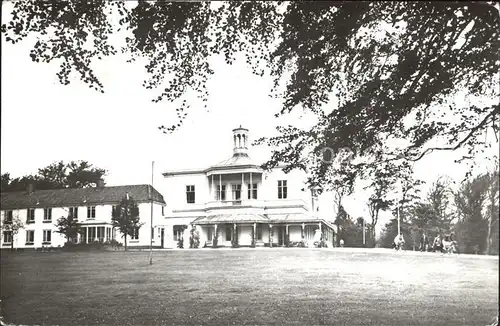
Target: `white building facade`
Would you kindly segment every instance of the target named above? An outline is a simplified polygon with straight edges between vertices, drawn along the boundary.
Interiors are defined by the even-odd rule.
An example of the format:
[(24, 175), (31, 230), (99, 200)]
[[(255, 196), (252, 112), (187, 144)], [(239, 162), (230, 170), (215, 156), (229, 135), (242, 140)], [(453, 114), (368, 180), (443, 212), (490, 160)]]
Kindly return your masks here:
[[(165, 203), (160, 193), (150, 185), (132, 185), (111, 187), (100, 186), (95, 188), (73, 189), (37, 190), (31, 189), (21, 192), (2, 193), (1, 198), (0, 225), (2, 230), (1, 237), (1, 249), (16, 248), (37, 249), (43, 247), (62, 247), (67, 240), (63, 234), (58, 233), (57, 220), (62, 217), (72, 217), (77, 219), (82, 232), (74, 241), (80, 243), (108, 243), (114, 240), (123, 243), (124, 239), (121, 233), (113, 227), (111, 221), (113, 207), (117, 206), (126, 195), (130, 196), (138, 205), (141, 226), (132, 237), (128, 237), (128, 247), (148, 248), (152, 239), (153, 247), (162, 247), (164, 230), (159, 226), (164, 219)], [(17, 234), (13, 235), (8, 225), (17, 219), (22, 223), (22, 227)]]
[(189, 237), (194, 227), (199, 233), (200, 247), (285, 246), (304, 244), (311, 246), (317, 244), (322, 240), (324, 245), (333, 246), (334, 241), (335, 227), (329, 222), (314, 215), (317, 195), (306, 186), (306, 174), (302, 171), (282, 172), (282, 166), (266, 172), (255, 162), (251, 160), (248, 154), (249, 141), (247, 129), (241, 127), (233, 130), (233, 155), (229, 159), (204, 169), (168, 171), (163, 174), (165, 178), (163, 193), (169, 202), (164, 226), (165, 230), (165, 247), (176, 248), (181, 241), (185, 249), (190, 247)]

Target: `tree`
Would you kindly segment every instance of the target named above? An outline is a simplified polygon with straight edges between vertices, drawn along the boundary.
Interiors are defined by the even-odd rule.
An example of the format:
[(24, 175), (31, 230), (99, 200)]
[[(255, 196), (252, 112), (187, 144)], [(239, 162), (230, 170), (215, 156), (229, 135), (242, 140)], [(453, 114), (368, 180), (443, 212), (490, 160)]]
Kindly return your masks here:
[(412, 178), (411, 175), (412, 168), (408, 164), (405, 169), (404, 169), (390, 162), (377, 167), (374, 171), (373, 180), (369, 188), (373, 189), (368, 201), (368, 208), (371, 219), (370, 228), (372, 237), (375, 238), (375, 228), (378, 222), (380, 212), (389, 210), (395, 203), (395, 200), (389, 198), (390, 193), (395, 190), (398, 182), (401, 184), (402, 190), (402, 199), (398, 202), (400, 206), (414, 199), (411, 191), (417, 189), (421, 182)]
[[(342, 219), (345, 218), (346, 214), (343, 207), (343, 201), (344, 197), (350, 195), (353, 191), (353, 187), (347, 187), (339, 183), (329, 190), (332, 190), (334, 195), (334, 210), (336, 213), (336, 218), (334, 222), (337, 226), (338, 233), (342, 225)], [(340, 237), (336, 235), (336, 245), (340, 247)]]
[(349, 223), (350, 218), (349, 217), (343, 206), (339, 206), (339, 207), (337, 215), (334, 221), (334, 223), (337, 227), (337, 246), (340, 246), (340, 240), (344, 238), (346, 236), (346, 232), (345, 229)]
[(11, 216), (12, 218), (8, 216), (6, 216), (2, 222), (2, 230), (5, 232), (9, 232), (11, 237), (11, 250), (14, 251), (14, 242), (16, 237), (20, 230), (24, 228), (24, 225), (18, 215), (14, 215), (16, 216)]
[(433, 184), (427, 195), (427, 201), (431, 208), (433, 217), (430, 219), (431, 224), (430, 226), (436, 228), (440, 230), (445, 230), (449, 231), (451, 224), (453, 220), (453, 214), (451, 210), (451, 202), (453, 194), (451, 190), (449, 182), (442, 177), (439, 177)]
[(73, 242), (72, 241), (72, 239), (76, 239), (78, 235), (82, 233), (82, 230), (80, 224), (79, 224), (77, 219), (73, 218), (73, 216), (69, 215), (66, 217), (63, 216), (58, 219), (56, 224), (55, 225), (58, 229), (56, 232), (64, 235), (66, 238), (67, 243)]
[(112, 213), (112, 221), (113, 227), (118, 228), (124, 238), (125, 250), (127, 250), (127, 236), (132, 236), (138, 232), (143, 223), (140, 223), (139, 210), (138, 206), (135, 202), (132, 197), (127, 194), (121, 201), (119, 205), (113, 208)]
[(412, 239), (416, 240), (418, 236), (421, 247), (427, 242), (437, 234), (437, 228), (434, 227), (437, 223), (434, 222), (435, 216), (434, 211), (430, 203), (424, 202), (418, 202), (413, 206), (411, 210), (411, 214), (412, 234)]
[(44, 180), (50, 184), (50, 186), (56, 189), (63, 188), (67, 188), (68, 184), (66, 169), (67, 171), (67, 165), (62, 161), (58, 161), (60, 162), (55, 162), (45, 167), (38, 170), (38, 174), (41, 180)]
[(489, 255), (493, 252), (498, 255), (498, 238), (499, 234), (498, 230), (499, 208), (499, 197), (499, 176), (498, 165), (495, 165), (495, 170), (487, 174), (486, 177), (488, 185), (487, 194), (487, 213), (486, 213), (488, 224), (486, 242), (485, 254)]
[(106, 174), (108, 172), (104, 169), (94, 167), (86, 161), (72, 161), (66, 164), (62, 161), (58, 161), (38, 170), (38, 174), (33, 176), (29, 175), (21, 178), (11, 179), (9, 173), (2, 174), (2, 191), (7, 192), (18, 191), (22, 191), (26, 190), (28, 184), (31, 183), (39, 190), (50, 189), (73, 188), (96, 187)]
[(2, 192), (6, 192), (23, 191), (27, 189), (29, 183), (35, 184), (39, 183), (38, 177), (30, 175), (12, 179), (9, 173), (4, 173), (6, 174), (2, 174)]
[(96, 187), (100, 181), (107, 172), (105, 169), (95, 168), (90, 164), (86, 161), (72, 161), (66, 165), (68, 170), (66, 177), (69, 188), (79, 188)]
[[(30, 54), (34, 62), (57, 62), (62, 69), (57, 73), (62, 84), (70, 84), (70, 73), (76, 72), (85, 83), (103, 93), (105, 88), (92, 68), (93, 62), (117, 54), (119, 48), (110, 42), (110, 35), (119, 35), (122, 28), (126, 44), (122, 52), (129, 53), (131, 63), (137, 58), (147, 58), (148, 79), (142, 84), (149, 89), (159, 89), (155, 103), (167, 99), (175, 104), (178, 120), (170, 126), (159, 126), (163, 132), (173, 132), (181, 126), (191, 105), (184, 98), (194, 91), (205, 105), (208, 99), (207, 82), (214, 72), (210, 64), (214, 56), (223, 56), (230, 65), (240, 53), (244, 55), (253, 72), (259, 75), (267, 74), (275, 81), (271, 94), (282, 98), (282, 107), (277, 117), (301, 108), (317, 116), (317, 124), (306, 131), (292, 126), (278, 128), (278, 136), (259, 140), (277, 148), (264, 166), (268, 168), (285, 162), (287, 169), (304, 168), (303, 157), (329, 146), (336, 152), (345, 147), (351, 148), (359, 160), (348, 165), (355, 173), (351, 174), (350, 183), (364, 173), (370, 175), (379, 164), (389, 161), (399, 165), (418, 160), (433, 151), (453, 151), (463, 148), (468, 152), (462, 159), (469, 159), (484, 147), (480, 136), (489, 128), (499, 130), (495, 120), (499, 115), (498, 58), (500, 22), (495, 2), (313, 2), (307, 1), (285, 2), (188, 2), (140, 1), (136, 3), (99, 0), (91, 3), (81, 0), (67, 2), (51, 1), (12, 2), (11, 20), (1, 26), (7, 41), (14, 43), (27, 39), (38, 38)], [(312, 172), (311, 180), (324, 185), (334, 181), (329, 175), (332, 168), (317, 162), (308, 167)], [(480, 97), (491, 101), (471, 102), (458, 107), (452, 100), (459, 93), (468, 98)], [(388, 146), (388, 140), (403, 140), (399, 145)]]
[(369, 212), (371, 219), (369, 230), (370, 230), (370, 234), (374, 237), (375, 228), (378, 222), (379, 215), (380, 211), (385, 211), (389, 209), (392, 204), (392, 200), (386, 199), (388, 189), (384, 189), (383, 187), (377, 187), (372, 194), (369, 199), (368, 206)]
[(11, 182), (10, 173), (4, 173), (2, 174), (1, 175), (1, 192), (5, 192), (8, 188)]
[(484, 210), (488, 189), (488, 179), (487, 175), (479, 175), (473, 179), (463, 182), (461, 187), (455, 194), (455, 203), (458, 220), (455, 227), (460, 248), (460, 252), (470, 253), (477, 252), (485, 252), (487, 241), (488, 219), (483, 216), (483, 208)]

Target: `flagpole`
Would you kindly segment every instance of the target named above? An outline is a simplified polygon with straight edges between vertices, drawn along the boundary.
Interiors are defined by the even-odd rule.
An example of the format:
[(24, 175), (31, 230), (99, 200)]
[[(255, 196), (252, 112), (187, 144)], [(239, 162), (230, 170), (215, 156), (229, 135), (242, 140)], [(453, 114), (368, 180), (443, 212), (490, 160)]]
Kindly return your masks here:
[(399, 209), (399, 205), (397, 208), (397, 214), (398, 230), (398, 235), (401, 233), (400, 228), (400, 218)]
[(153, 264), (152, 255), (152, 245), (154, 232), (153, 223), (153, 194), (154, 170), (154, 161), (152, 161), (152, 166), (151, 185), (151, 189), (150, 193), (151, 197), (151, 205), (150, 230), (150, 255), (149, 260), (151, 266)]
[(365, 245), (365, 220), (363, 217), (363, 245)]

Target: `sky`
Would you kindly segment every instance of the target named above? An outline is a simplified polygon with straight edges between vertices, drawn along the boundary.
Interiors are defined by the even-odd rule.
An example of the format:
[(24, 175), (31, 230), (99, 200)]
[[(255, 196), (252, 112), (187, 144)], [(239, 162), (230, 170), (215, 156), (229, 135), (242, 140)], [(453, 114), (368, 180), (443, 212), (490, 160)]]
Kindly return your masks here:
[[(151, 164), (155, 162), (153, 183), (158, 184), (162, 178), (161, 173), (172, 169), (205, 167), (232, 156), (232, 129), (241, 125), (249, 129), (252, 140), (273, 134), (277, 125), (307, 121), (308, 116), (299, 112), (289, 117), (276, 119), (273, 115), (281, 109), (279, 101), (268, 96), (272, 83), (270, 79), (253, 75), (242, 60), (230, 66), (221, 61), (214, 62), (215, 74), (208, 84), (210, 95), (207, 110), (194, 104), (184, 125), (173, 134), (167, 135), (158, 130), (159, 125), (170, 125), (175, 120), (175, 107), (166, 102), (154, 103), (150, 101), (159, 93), (144, 89), (141, 85), (146, 75), (143, 66), (124, 62), (126, 57), (116, 56), (96, 65), (96, 72), (105, 86), (105, 94), (96, 92), (77, 79), (67, 86), (60, 85), (56, 75), (58, 64), (32, 63), (28, 53), (35, 41), (28, 40), (15, 45), (6, 42), (2, 36), (1, 143), (1, 173), (9, 172), (13, 177), (36, 173), (38, 169), (57, 161), (85, 160), (97, 167), (108, 169), (109, 173), (106, 177), (107, 185), (151, 183)], [(440, 176), (447, 176), (459, 182), (464, 175), (467, 168), (452, 163), (459, 155), (447, 152), (438, 152), (429, 155), (415, 165), (416, 176), (430, 184)], [(352, 216), (367, 216), (366, 203), (368, 193), (359, 190), (345, 201), (345, 206)], [(327, 216), (333, 215), (332, 194), (324, 194), (319, 203), (321, 214)], [(270, 151), (254, 148), (250, 152), (253, 159), (264, 161), (268, 156)], [(3, 10), (3, 23), (9, 17)], [(390, 217), (386, 213), (380, 225)]]

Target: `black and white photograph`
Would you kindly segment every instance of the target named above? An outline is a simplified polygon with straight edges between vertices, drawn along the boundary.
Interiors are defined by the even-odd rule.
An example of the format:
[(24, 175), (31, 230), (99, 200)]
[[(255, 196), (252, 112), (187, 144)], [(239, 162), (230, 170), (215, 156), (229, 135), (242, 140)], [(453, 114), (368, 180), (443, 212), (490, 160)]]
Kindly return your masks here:
[(1, 4), (1, 91), (0, 326), (35, 325), (262, 325), (499, 326), (500, 2), (491, 1), (285, 1), (5, 0)]

